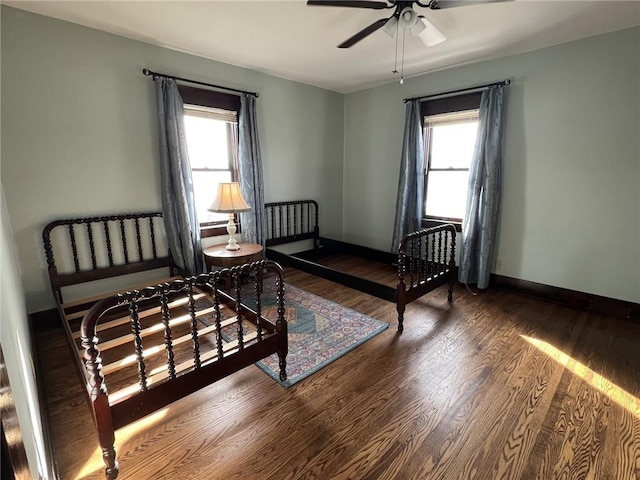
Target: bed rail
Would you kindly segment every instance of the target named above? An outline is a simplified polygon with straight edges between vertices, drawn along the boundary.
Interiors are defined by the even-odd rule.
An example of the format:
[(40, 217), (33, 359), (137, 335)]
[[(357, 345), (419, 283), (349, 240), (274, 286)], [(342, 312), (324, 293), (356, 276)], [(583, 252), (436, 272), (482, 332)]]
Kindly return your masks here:
[(400, 244), (398, 258), (398, 282), (396, 296), (398, 315), (398, 330), (403, 331), (403, 317), (406, 304), (423, 295), (426, 286), (431, 290), (442, 284), (449, 283), (448, 302), (452, 301), (453, 288), (455, 281), (455, 258), (456, 230), (454, 225), (446, 224), (413, 232), (403, 237)]
[(313, 240), (314, 253), (317, 255), (320, 242), (319, 237), (318, 205), (315, 200), (300, 200), (298, 201), (289, 201), (266, 203), (265, 206), (267, 225), (266, 245), (267, 247), (309, 239)]
[(51, 287), (58, 303), (63, 304), (62, 287), (120, 275), (166, 267), (175, 275), (176, 271), (167, 246), (162, 244), (164, 231), (161, 212), (138, 213), (57, 220), (46, 225), (43, 231), (43, 241)]
[[(267, 249), (268, 257), (307, 272), (344, 285), (388, 301), (395, 302), (398, 313), (398, 331), (403, 331), (404, 312), (407, 304), (449, 282), (448, 300), (452, 301), (453, 288), (455, 281), (455, 254), (456, 232), (454, 225), (446, 224), (410, 233), (403, 238), (399, 247), (399, 253), (384, 252), (361, 246), (320, 237), (318, 223), (318, 203), (312, 200), (301, 200), (265, 204), (268, 223), (267, 247), (309, 238), (314, 239), (314, 258), (310, 258), (307, 251), (293, 254)], [(376, 261), (381, 261), (389, 265), (397, 263), (397, 281), (394, 287), (331, 268), (318, 261), (320, 251), (324, 254), (331, 252), (340, 252), (351, 255), (356, 255)], [(314, 217), (316, 221), (312, 224), (309, 219)], [(307, 211), (306, 216), (299, 213)]]

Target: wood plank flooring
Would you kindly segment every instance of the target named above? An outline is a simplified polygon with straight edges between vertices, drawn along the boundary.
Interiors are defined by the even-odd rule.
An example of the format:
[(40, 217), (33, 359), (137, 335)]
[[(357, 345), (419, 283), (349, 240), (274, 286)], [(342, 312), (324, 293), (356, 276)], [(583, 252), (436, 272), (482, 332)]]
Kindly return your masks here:
[[(404, 334), (397, 335), (395, 305), (290, 268), (286, 270), (286, 282), (391, 324), (386, 331), (286, 391), (253, 365), (115, 433), (121, 479), (208, 479), (219, 480), (350, 479), (445, 479), (640, 479), (640, 324), (586, 313), (492, 289), (475, 296), (457, 286), (451, 306), (446, 300), (446, 288), (438, 289), (406, 307)], [(39, 335), (46, 372), (46, 383), (57, 462), (62, 479), (103, 478), (103, 467), (88, 409), (61, 332), (49, 331)]]

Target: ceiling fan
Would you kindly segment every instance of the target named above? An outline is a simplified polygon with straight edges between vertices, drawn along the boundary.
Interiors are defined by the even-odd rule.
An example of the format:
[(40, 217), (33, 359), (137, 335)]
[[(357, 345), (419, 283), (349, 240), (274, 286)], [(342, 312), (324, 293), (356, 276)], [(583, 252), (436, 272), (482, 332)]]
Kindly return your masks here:
[(434, 10), (473, 4), (483, 0), (430, 0), (426, 3), (416, 0), (403, 1), (399, 0), (379, 1), (357, 0), (308, 0), (306, 5), (315, 6), (325, 6), (359, 8), (381, 10), (395, 8), (393, 14), (388, 18), (381, 18), (340, 44), (337, 48), (349, 48), (374, 32), (382, 28), (389, 36), (394, 37), (400, 28), (410, 32), (412, 36), (419, 36), (426, 46), (437, 45), (447, 38), (430, 22), (423, 15), (418, 15), (413, 6), (417, 6)]

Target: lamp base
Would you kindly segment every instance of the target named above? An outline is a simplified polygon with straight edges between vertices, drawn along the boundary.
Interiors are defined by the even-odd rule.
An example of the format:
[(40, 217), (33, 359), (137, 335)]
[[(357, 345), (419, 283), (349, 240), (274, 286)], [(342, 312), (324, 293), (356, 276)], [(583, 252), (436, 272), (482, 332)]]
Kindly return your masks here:
[(231, 238), (229, 242), (225, 247), (225, 249), (228, 250), (235, 251), (240, 249), (240, 246), (235, 242), (235, 238), (233, 243), (231, 242)]
[(227, 244), (225, 248), (227, 250), (235, 251), (240, 249), (240, 246), (237, 244), (235, 236), (236, 230), (236, 225), (234, 221), (235, 217), (234, 213), (229, 213), (229, 220), (227, 226), (227, 231), (229, 235), (229, 239)]

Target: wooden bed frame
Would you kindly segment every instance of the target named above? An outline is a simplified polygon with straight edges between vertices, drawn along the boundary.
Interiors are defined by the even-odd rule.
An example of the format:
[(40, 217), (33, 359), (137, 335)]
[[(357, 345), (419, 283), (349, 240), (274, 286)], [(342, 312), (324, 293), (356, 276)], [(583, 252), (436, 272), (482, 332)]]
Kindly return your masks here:
[[(287, 325), (284, 316), (284, 292), (283, 271), (275, 262), (265, 260), (188, 278), (171, 277), (151, 285), (64, 302), (63, 288), (107, 278), (163, 268), (173, 275), (176, 271), (167, 247), (159, 247), (159, 231), (162, 225), (160, 212), (152, 212), (53, 221), (44, 228), (43, 238), (51, 285), (76, 366), (81, 378), (97, 430), (107, 478), (112, 479), (119, 475), (114, 445), (115, 430), (262, 359), (274, 353), (279, 355), (280, 379), (286, 379)], [(274, 282), (277, 295), (276, 319), (267, 319), (262, 315), (261, 295), (264, 282)], [(222, 288), (228, 281), (232, 286), (230, 293)]]
[[(294, 201), (274, 202), (265, 204), (267, 228), (266, 241), (266, 254), (268, 258), (397, 304), (398, 317), (398, 331), (402, 333), (405, 308), (407, 304), (444, 284), (449, 284), (448, 299), (451, 303), (455, 278), (455, 253), (456, 231), (453, 225), (447, 224), (414, 232), (407, 235), (401, 241), (398, 255), (339, 241), (320, 237), (318, 203), (313, 200)], [(360, 256), (392, 264), (397, 264), (398, 280), (394, 288), (322, 265), (314, 261), (323, 256), (337, 252)], [(269, 247), (295, 242), (304, 240), (313, 240), (313, 250), (294, 254), (286, 254)]]

